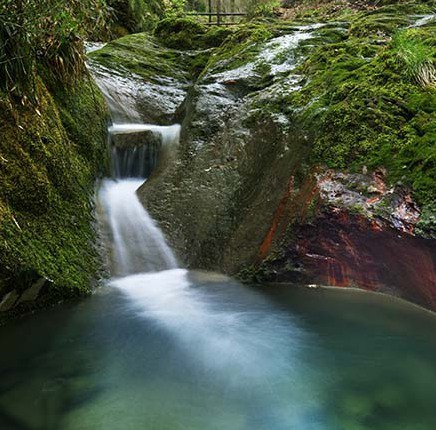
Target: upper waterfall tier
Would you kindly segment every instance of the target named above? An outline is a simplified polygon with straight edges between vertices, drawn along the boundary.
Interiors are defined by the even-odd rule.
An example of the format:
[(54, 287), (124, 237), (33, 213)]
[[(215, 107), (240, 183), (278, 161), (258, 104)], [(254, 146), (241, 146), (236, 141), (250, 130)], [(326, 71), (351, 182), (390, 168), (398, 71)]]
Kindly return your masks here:
[(160, 158), (164, 157), (166, 152), (178, 145), (181, 128), (179, 124), (168, 126), (163, 126), (148, 124), (135, 123), (131, 124), (126, 123), (122, 124), (113, 124), (108, 130), (111, 141), (111, 153), (113, 176), (117, 178), (148, 178), (157, 165)]

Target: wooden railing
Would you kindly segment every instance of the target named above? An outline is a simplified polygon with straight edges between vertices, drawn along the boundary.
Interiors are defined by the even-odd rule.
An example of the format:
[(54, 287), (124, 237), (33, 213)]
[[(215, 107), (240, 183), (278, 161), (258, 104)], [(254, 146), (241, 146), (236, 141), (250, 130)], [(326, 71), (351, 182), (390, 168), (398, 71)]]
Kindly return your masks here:
[[(242, 17), (248, 14), (244, 12), (221, 12), (221, 2), (218, 0), (216, 3), (216, 11), (212, 11), (212, 7), (211, 0), (209, 0), (209, 8), (208, 6), (209, 12), (197, 12), (193, 11), (188, 13), (188, 15), (195, 16), (204, 16), (208, 17), (208, 22), (205, 23), (208, 25), (231, 25), (238, 24), (238, 22), (224, 22), (223, 19), (225, 17)], [(213, 17), (217, 17), (215, 21), (212, 20)]]

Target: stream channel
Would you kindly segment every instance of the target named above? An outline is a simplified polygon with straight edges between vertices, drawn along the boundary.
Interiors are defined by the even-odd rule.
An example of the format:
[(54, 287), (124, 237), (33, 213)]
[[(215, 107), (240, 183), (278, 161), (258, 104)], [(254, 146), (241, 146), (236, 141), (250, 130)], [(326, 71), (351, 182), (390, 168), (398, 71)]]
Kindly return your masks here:
[(111, 147), (113, 177), (102, 181), (98, 198), (102, 214), (102, 228), (108, 236), (112, 277), (88, 299), (29, 316), (0, 329), (0, 341), (3, 346), (0, 358), (0, 429), (5, 430), (45, 429), (80, 430), (213, 430), (434, 430), (436, 426), (436, 318), (432, 314), (394, 298), (352, 290), (319, 289), (243, 285), (221, 274), (190, 271), (180, 267), (162, 233), (136, 197), (136, 191), (150, 173), (158, 158), (159, 148), (177, 145), (181, 127), (114, 122), (109, 129), (109, 135), (152, 133), (157, 144)]

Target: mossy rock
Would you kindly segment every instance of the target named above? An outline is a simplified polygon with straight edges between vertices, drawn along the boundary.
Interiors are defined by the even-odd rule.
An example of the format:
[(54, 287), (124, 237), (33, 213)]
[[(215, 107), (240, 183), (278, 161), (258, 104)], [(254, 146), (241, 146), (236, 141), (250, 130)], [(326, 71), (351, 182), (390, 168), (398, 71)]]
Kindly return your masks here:
[(159, 38), (162, 43), (166, 46), (175, 49), (193, 49), (197, 47), (197, 43), (202, 35), (206, 32), (206, 27), (194, 19), (190, 18), (166, 18), (158, 23), (154, 31), (154, 35)]
[(89, 55), (91, 63), (108, 68), (113, 73), (117, 73), (121, 76), (134, 76), (139, 77), (149, 82), (159, 82), (164, 78), (171, 78), (182, 82), (187, 80), (187, 72), (184, 70), (188, 64), (189, 60), (175, 50), (166, 48), (160, 45), (156, 38), (147, 33), (137, 33), (139, 34), (128, 35), (109, 43), (101, 49), (93, 52)]
[[(302, 89), (285, 98), (279, 106), (288, 106), (288, 113), (303, 123), (305, 128), (313, 137), (313, 148), (310, 158), (310, 164), (321, 163), (333, 168), (360, 171), (364, 165), (371, 169), (382, 165), (388, 169), (391, 184), (400, 181), (410, 187), (419, 203), (425, 206), (435, 200), (434, 187), (436, 179), (436, 167), (434, 163), (436, 156), (436, 93), (434, 87), (422, 85), (408, 69), (401, 54), (396, 35), (401, 34), (407, 39), (412, 50), (427, 52), (428, 62), (434, 61), (435, 36), (430, 27), (415, 30), (405, 29), (412, 20), (410, 15), (402, 15), (403, 5), (399, 5), (398, 10), (390, 6), (386, 15), (381, 8), (375, 13), (358, 14), (346, 37), (340, 42), (322, 43), (320, 47), (312, 51), (306, 61), (299, 69), (305, 83)], [(357, 27), (367, 28), (368, 21), (396, 23), (389, 29), (390, 35), (374, 35), (372, 31), (355, 33)], [(422, 5), (412, 10), (422, 10)]]

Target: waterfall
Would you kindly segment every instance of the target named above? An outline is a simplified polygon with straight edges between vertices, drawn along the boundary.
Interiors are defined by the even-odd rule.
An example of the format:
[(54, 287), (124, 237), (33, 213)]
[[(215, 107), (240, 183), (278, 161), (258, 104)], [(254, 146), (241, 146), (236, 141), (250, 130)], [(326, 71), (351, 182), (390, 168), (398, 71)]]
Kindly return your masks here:
[(124, 276), (135, 273), (148, 272), (153, 272), (177, 267), (177, 262), (162, 233), (140, 202), (135, 191), (142, 185), (143, 179), (128, 179), (119, 180), (104, 180), (99, 195), (111, 232), (112, 240), (111, 260), (113, 275)]
[[(121, 124), (113, 124), (107, 129), (112, 142), (111, 149), (112, 169), (114, 178), (148, 178), (157, 165), (160, 158), (163, 158), (168, 151), (173, 151), (178, 144), (180, 133), (180, 125), (162, 126), (148, 124), (134, 123), (130, 124), (125, 123)], [(122, 144), (117, 144), (112, 141), (120, 136), (123, 138)]]
[(157, 163), (158, 153), (171, 145), (178, 143), (181, 125), (163, 126), (135, 123), (112, 124), (108, 129), (109, 136), (126, 135), (144, 132), (150, 132), (160, 140), (157, 149), (155, 143), (146, 141), (141, 144), (118, 146), (112, 144), (111, 153), (113, 172), (113, 179), (104, 179), (99, 194), (99, 199), (105, 215), (104, 217), (110, 231), (111, 245), (110, 249), (112, 273), (117, 276), (126, 276), (130, 274), (146, 272), (153, 272), (177, 267), (177, 262), (162, 233), (145, 209), (137, 197), (136, 191), (145, 181)]
[[(108, 240), (112, 275), (117, 276), (126, 276), (137, 273), (158, 271), (177, 268), (177, 262), (161, 231), (142, 205), (137, 196), (136, 191), (145, 182), (157, 165), (159, 159), (178, 145), (181, 126), (177, 124), (166, 126), (140, 123), (140, 114), (136, 109), (132, 94), (134, 90), (128, 81), (120, 83), (120, 78), (115, 78), (99, 69), (94, 75), (106, 99), (114, 123), (108, 127), (108, 131), (112, 171), (112, 178), (104, 179), (100, 188), (98, 198), (102, 210), (101, 225), (106, 227)], [(120, 85), (130, 91), (120, 91)]]

